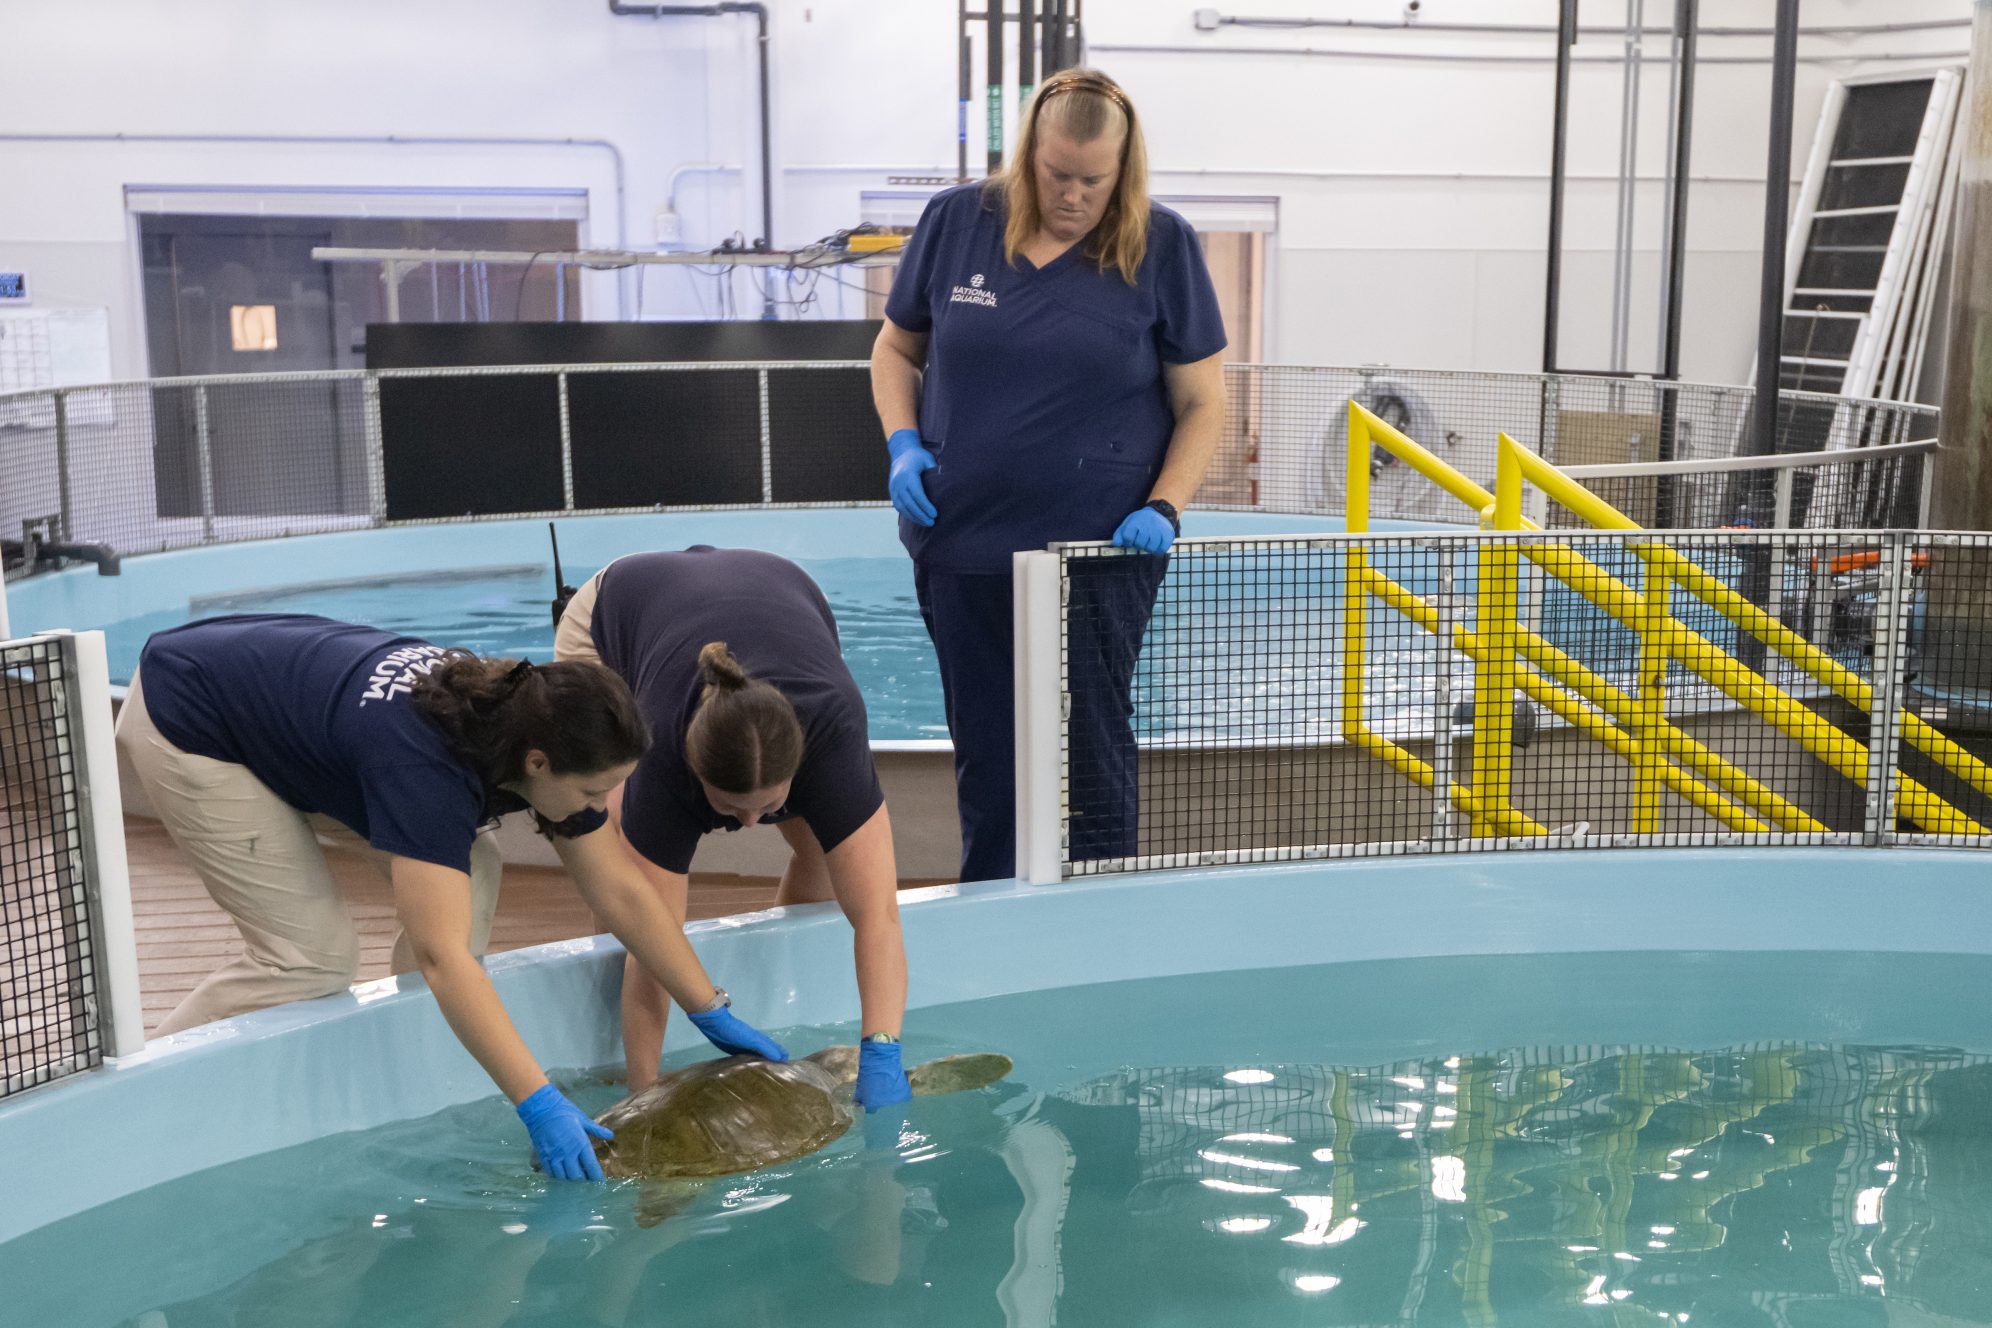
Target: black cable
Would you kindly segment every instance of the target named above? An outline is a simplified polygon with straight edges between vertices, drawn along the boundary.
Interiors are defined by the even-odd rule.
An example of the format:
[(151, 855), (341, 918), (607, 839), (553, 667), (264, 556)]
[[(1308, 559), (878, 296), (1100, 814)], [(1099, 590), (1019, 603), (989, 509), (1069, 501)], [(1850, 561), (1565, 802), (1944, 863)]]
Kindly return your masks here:
[(535, 251), (530, 257), (522, 272), (515, 300), (515, 307), (512, 322), (520, 322), (526, 286), (535, 261), (549, 251)]

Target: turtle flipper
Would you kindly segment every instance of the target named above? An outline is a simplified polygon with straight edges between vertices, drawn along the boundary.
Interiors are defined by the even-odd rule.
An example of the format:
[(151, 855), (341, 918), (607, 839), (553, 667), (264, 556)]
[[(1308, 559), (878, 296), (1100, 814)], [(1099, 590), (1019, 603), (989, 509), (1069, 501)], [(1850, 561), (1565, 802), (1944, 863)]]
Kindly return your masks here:
[(637, 1224), (640, 1228), (651, 1228), (686, 1210), (703, 1187), (703, 1182), (678, 1179), (655, 1179), (641, 1181), (635, 1212)]
[(851, 1045), (827, 1047), (801, 1058), (817, 1065), (841, 1084), (850, 1084), (856, 1081), (860, 1056), (859, 1047)]
[(912, 1092), (916, 1096), (937, 1095), (983, 1088), (1008, 1076), (1014, 1067), (1011, 1058), (997, 1053), (977, 1053), (945, 1057), (918, 1065), (907, 1073)]

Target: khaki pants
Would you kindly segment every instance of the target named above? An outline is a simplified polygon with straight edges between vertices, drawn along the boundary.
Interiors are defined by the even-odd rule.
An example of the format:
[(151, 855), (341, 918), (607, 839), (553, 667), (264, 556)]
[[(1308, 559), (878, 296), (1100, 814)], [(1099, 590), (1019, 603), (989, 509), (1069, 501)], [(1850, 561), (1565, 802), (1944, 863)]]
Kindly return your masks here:
[[(117, 723), (117, 733), (149, 798), (177, 847), (190, 859), (211, 897), (234, 918), (245, 944), (242, 955), (204, 979), (152, 1033), (159, 1036), (268, 1006), (337, 993), (355, 981), (359, 963), (358, 934), (328, 867), (321, 844), (359, 851), (389, 881), (391, 858), (328, 816), (304, 814), (288, 805), (244, 766), (184, 752), (159, 733), (146, 711), (139, 678), (134, 676)], [(492, 834), (479, 833), (471, 849), (471, 950), (483, 955), (498, 897), (502, 865)], [(396, 974), (416, 968), (406, 935), (397, 935), (391, 963)]]
[(556, 661), (578, 660), (598, 664), (602, 663), (592, 637), (592, 616), (605, 568), (592, 576), (572, 597), (556, 628), (554, 656)]

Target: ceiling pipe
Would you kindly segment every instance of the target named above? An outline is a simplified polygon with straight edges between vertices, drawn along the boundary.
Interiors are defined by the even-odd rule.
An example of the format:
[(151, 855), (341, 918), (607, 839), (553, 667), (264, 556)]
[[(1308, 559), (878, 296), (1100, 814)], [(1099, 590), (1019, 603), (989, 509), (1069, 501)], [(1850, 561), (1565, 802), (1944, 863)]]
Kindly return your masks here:
[[(652, 5), (624, 4), (619, 0), (609, 0), (609, 11), (616, 16), (659, 18), (670, 17), (716, 17), (731, 14), (751, 14), (757, 22), (761, 207), (761, 233), (752, 248), (773, 248), (772, 199), (773, 178), (771, 138), (771, 83), (769, 71), (769, 22), (767, 6), (757, 0), (724, 0), (720, 3), (701, 5), (658, 4)], [(772, 288), (764, 291), (763, 317), (770, 320), (776, 316)]]
[[(1121, 54), (1222, 56), (1318, 57), (1366, 61), (1394, 61), (1478, 64), (1554, 64), (1555, 54), (1435, 52), (1346, 48), (1100, 43), (1087, 45), (1088, 52)], [(1970, 51), (1927, 51), (1846, 52), (1838, 54), (1797, 56), (1797, 65), (1840, 65), (1902, 61), (1933, 63), (1966, 59)], [(1702, 65), (1773, 65), (1774, 55), (1748, 56), (1701, 56)], [(1595, 56), (1571, 56), (1572, 63), (1624, 65), (1621, 55)], [(1657, 54), (1643, 57), (1645, 62), (1664, 63), (1669, 57)]]
[[(1199, 30), (1210, 31), (1222, 26), (1274, 29), (1301, 29), (1319, 27), (1389, 31), (1408, 30), (1462, 33), (1556, 35), (1562, 25), (1520, 24), (1488, 24), (1433, 22), (1420, 19), (1374, 20), (1310, 17), (1265, 17), (1224, 15), (1208, 8), (1194, 12), (1193, 21)], [(1845, 38), (1879, 34), (1966, 29), (1972, 25), (1972, 18), (1868, 24), (1834, 24), (1799, 28), (1796, 35)], [(1774, 27), (1705, 27), (1699, 35), (1706, 37), (1774, 37), (1781, 31)], [(1619, 35), (1624, 28), (1584, 27), (1578, 35)], [(1667, 36), (1674, 32), (1671, 26), (1641, 26), (1640, 35)]]

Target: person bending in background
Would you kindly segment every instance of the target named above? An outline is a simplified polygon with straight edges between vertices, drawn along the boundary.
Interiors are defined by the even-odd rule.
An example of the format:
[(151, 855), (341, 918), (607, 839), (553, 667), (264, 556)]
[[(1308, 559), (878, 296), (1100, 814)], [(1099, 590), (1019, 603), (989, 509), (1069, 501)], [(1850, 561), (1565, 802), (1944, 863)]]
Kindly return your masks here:
[[(852, 926), (863, 1035), (856, 1099), (871, 1111), (910, 1097), (898, 1041), (906, 1003), (907, 969), (897, 905), (897, 875), (889, 817), (873, 764), (863, 699), (842, 657), (835, 619), (821, 591), (800, 567), (760, 551), (696, 546), (685, 551), (639, 553), (615, 560), (576, 592), (558, 620), (555, 650), (558, 659), (599, 661), (629, 683), (656, 739), (622, 789), (616, 818), (635, 860), (672, 912), (682, 921), (687, 908), (687, 876), (698, 842), (706, 833), (772, 822), (792, 850), (776, 898), (780, 904), (836, 899)], [(649, 975), (632, 965), (622, 987), (625, 1051), (632, 1092), (655, 1078), (668, 1006)]]
[(203, 980), (155, 1031), (162, 1035), (279, 1003), (333, 994), (353, 983), (360, 962), (357, 935), (318, 840), (360, 845), (391, 883), (401, 931), (394, 945), (394, 972), (420, 971), (457, 1037), (516, 1106), (549, 1175), (601, 1179), (589, 1137), (603, 1132), (550, 1083), (507, 1015), (481, 963), (496, 905), (502, 865), (490, 831), (503, 813), (529, 809), (598, 918), (722, 1051), (788, 1059), (783, 1047), (733, 1015), (677, 925), (610, 835), (602, 835), (607, 798), (649, 746), (643, 718), (622, 679), (597, 665), (489, 659), (376, 629), (305, 615), (246, 615), (200, 621), (153, 635), (143, 650), (116, 728), (142, 785), (170, 835), (243, 935), (244, 954)]
[[(891, 495), (914, 566), (917, 600), (937, 653), (956, 765), (965, 880), (1010, 877), (1015, 871), (1012, 554), (1058, 541), (1104, 540), (1154, 556), (1167, 553), (1217, 444), (1224, 412), (1222, 319), (1196, 234), (1183, 217), (1149, 200), (1145, 146), (1131, 99), (1105, 74), (1077, 68), (1049, 77), (1026, 109), (1013, 158), (1001, 176), (937, 193), (906, 247), (871, 360), (874, 400), (889, 441)], [(1165, 562), (1158, 558), (1078, 558), (1067, 563), (1072, 762), (1070, 853), (1076, 859), (1124, 856), (1137, 849), (1138, 783), (1130, 696), (1133, 671)]]

